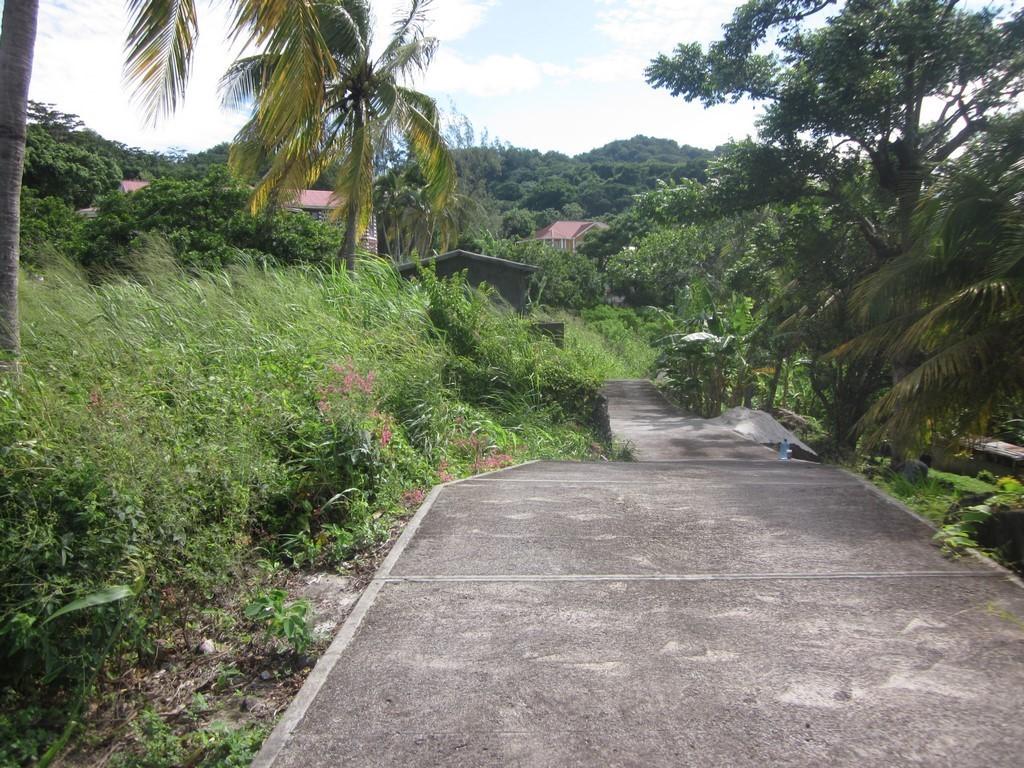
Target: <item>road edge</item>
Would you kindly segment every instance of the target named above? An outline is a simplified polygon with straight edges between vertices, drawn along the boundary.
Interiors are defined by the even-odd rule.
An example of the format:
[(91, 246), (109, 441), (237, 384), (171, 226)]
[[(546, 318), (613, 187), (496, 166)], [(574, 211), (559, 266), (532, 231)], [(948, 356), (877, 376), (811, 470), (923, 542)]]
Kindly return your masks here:
[[(894, 507), (909, 515), (933, 532), (938, 532), (939, 528), (930, 520), (916, 512), (900, 500), (888, 494), (869, 480), (853, 471), (841, 466), (835, 466), (843, 473), (851, 477), (872, 493)], [(1024, 589), (1024, 579), (1009, 569), (972, 548), (968, 548), (964, 554), (990, 569), (999, 572), (1018, 587)]]
[(396, 563), (415, 535), (421, 523), (445, 488), (451, 486), (536, 463), (540, 460), (534, 460), (433, 486), (427, 497), (410, 520), (343, 623), (326, 651), (320, 656), (312, 670), (250, 764), (250, 768), (272, 768), (282, 750), (287, 746), (292, 734), (301, 721), (355, 635), (363, 620), (371, 608)]

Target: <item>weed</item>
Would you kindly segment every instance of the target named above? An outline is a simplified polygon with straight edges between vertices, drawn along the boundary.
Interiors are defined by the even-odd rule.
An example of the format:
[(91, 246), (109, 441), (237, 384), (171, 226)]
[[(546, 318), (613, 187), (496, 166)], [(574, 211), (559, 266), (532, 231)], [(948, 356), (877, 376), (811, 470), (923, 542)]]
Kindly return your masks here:
[(114, 768), (173, 768), (181, 763), (185, 756), (185, 749), (180, 738), (176, 736), (168, 724), (164, 722), (155, 711), (148, 709), (140, 713), (132, 729), (138, 750), (132, 754), (120, 754), (111, 763)]
[(308, 621), (309, 603), (306, 599), (286, 603), (287, 593), (280, 589), (274, 589), (257, 595), (246, 607), (244, 612), (246, 616), (264, 626), (267, 637), (286, 642), (297, 655), (305, 654), (313, 640), (312, 630)]

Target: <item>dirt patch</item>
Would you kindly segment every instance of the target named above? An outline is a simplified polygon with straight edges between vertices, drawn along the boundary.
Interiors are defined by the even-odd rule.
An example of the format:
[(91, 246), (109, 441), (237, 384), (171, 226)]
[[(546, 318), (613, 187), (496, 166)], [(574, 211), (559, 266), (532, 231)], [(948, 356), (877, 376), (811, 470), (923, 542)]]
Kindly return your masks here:
[[(173, 735), (187, 743), (184, 760), (166, 763), (194, 766), (207, 764), (203, 743), (214, 744), (225, 732), (257, 729), (267, 734), (295, 696), (318, 659), (330, 643), (410, 518), (406, 515), (391, 526), (389, 538), (357, 559), (330, 570), (262, 570), (252, 565), (240, 572), (231, 587), (200, 609), (185, 597), (175, 599), (178, 614), (148, 656), (140, 657), (140, 663), (114, 679), (107, 679), (83, 717), (83, 726), (66, 751), (52, 765), (73, 768), (103, 768), (108, 765), (129, 765), (148, 748), (142, 721), (154, 712)], [(261, 628), (245, 617), (244, 610), (256, 589), (285, 589), (289, 601), (309, 600), (308, 624), (313, 628), (314, 643), (300, 656), (263, 632)]]

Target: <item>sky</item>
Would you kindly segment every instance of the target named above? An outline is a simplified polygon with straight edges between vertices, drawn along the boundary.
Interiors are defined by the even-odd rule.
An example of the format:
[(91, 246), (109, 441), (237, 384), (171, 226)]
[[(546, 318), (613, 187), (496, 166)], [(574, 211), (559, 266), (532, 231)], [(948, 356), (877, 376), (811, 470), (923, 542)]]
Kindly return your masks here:
[[(753, 133), (757, 109), (748, 102), (706, 110), (646, 85), (642, 72), (651, 58), (683, 41), (713, 41), (731, 12), (732, 4), (691, 0), (433, 0), (430, 31), (440, 42), (435, 60), (419, 86), (435, 97), (443, 110), (456, 110), (470, 119), (477, 132), (520, 146), (575, 154), (621, 138), (644, 134), (709, 148)], [(87, 125), (106, 137), (148, 149), (197, 151), (233, 137), (246, 116), (220, 108), (216, 83), (238, 52), (225, 42), (225, 2), (200, 2), (200, 35), (192, 79), (183, 107), (171, 118), (151, 126), (129, 96), (122, 79), (123, 44), (127, 20), (124, 0), (42, 0), (30, 98), (81, 116)], [(406, 6), (402, 0), (379, 0), (373, 4), (377, 20), (376, 40), (384, 40), (396, 12)]]

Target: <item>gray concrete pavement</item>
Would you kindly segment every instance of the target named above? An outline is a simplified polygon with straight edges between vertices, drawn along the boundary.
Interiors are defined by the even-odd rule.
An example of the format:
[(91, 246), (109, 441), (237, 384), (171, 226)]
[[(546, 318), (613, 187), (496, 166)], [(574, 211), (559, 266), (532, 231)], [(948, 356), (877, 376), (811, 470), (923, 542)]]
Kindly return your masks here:
[(727, 427), (716, 425), (697, 417), (685, 415), (670, 405), (651, 382), (643, 380), (618, 380), (608, 382), (603, 390), (608, 400), (610, 421), (613, 434), (619, 439), (631, 443), (635, 458), (639, 461), (669, 460), (699, 458), (768, 459), (775, 457), (772, 450), (745, 438)]
[[(929, 527), (846, 472), (820, 465), (778, 462), (762, 447), (711, 435), (711, 447), (701, 445), (699, 425), (683, 424), (645, 433), (640, 410), (648, 407), (653, 421), (676, 418), (655, 401), (639, 407), (620, 402), (611, 394), (612, 427), (629, 431), (642, 456), (676, 451), (672, 461), (619, 464), (535, 463), (447, 486), (421, 510), (255, 764), (280, 768), (344, 766), (1019, 766), (1024, 721), (1024, 590), (1003, 571), (975, 558), (948, 560), (931, 544)], [(644, 388), (628, 384), (625, 399)]]

